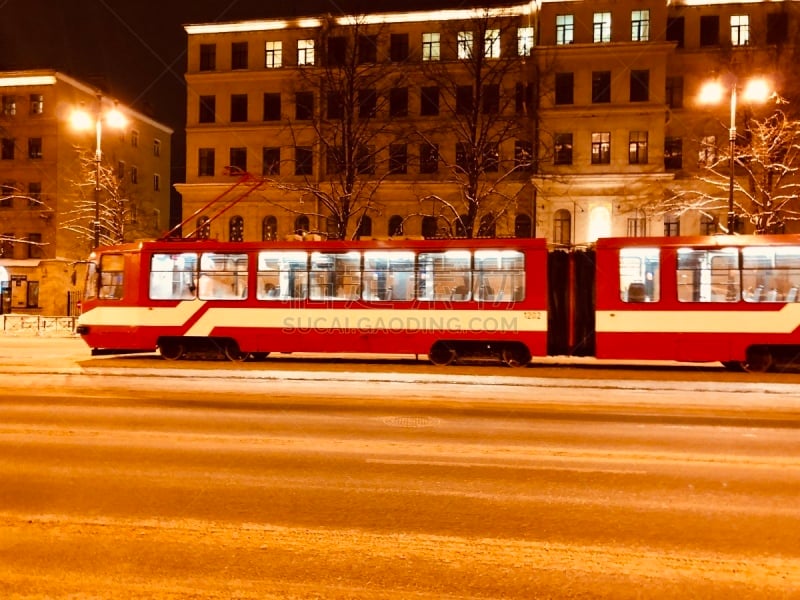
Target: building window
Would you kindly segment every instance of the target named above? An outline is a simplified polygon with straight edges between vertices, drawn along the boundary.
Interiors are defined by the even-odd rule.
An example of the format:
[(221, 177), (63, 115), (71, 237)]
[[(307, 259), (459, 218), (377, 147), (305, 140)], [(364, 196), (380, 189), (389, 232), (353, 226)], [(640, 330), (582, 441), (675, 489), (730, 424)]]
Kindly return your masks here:
[(344, 101), (341, 92), (337, 91), (333, 91), (328, 93), (326, 102), (327, 118), (336, 120), (344, 118)]
[(611, 84), (611, 71), (596, 71), (592, 73), (592, 103), (609, 103), (611, 100), (610, 88)]
[(750, 40), (749, 15), (733, 15), (730, 17), (731, 35), (731, 44), (734, 46), (748, 45)]
[(0, 258), (6, 258), (6, 259), (14, 257), (14, 239), (15, 237), (13, 232), (3, 233), (0, 237)]
[(390, 144), (389, 149), (389, 173), (394, 174), (407, 174), (408, 158), (407, 144), (396, 143), (398, 144)]
[(402, 216), (398, 215), (393, 215), (389, 218), (388, 225), (388, 236), (399, 236), (403, 235), (403, 228), (404, 220)]
[(240, 242), (244, 241), (244, 219), (240, 216), (232, 216), (229, 221), (229, 241), (234, 242)]
[(498, 114), (500, 110), (500, 88), (498, 84), (489, 84), (483, 86), (482, 92), (483, 96), (482, 101), (482, 112), (485, 114)]
[(300, 215), (295, 219), (294, 226), (294, 230), (296, 234), (302, 234), (307, 233), (310, 229), (310, 223), (308, 217), (305, 215)]
[(664, 236), (668, 237), (680, 235), (680, 218), (676, 215), (666, 215), (664, 219)]
[(553, 219), (553, 243), (559, 245), (569, 245), (571, 242), (571, 213), (565, 209), (560, 209), (555, 211)]
[(29, 182), (28, 187), (28, 207), (40, 207), (42, 204), (42, 186), (40, 182)]
[(631, 20), (632, 30), (631, 41), (649, 41), (650, 16), (650, 12), (647, 8), (642, 10), (633, 10), (631, 13)]
[(684, 17), (677, 17), (673, 18), (671, 17), (667, 19), (666, 36), (666, 41), (676, 42), (677, 48), (684, 48)]
[(30, 98), (30, 115), (38, 115), (43, 114), (44, 108), (44, 98), (42, 94), (31, 94), (29, 98)]
[(211, 224), (209, 216), (202, 216), (197, 219), (196, 224), (196, 235), (198, 239), (210, 239), (210, 226)]
[(130, 180), (132, 184), (138, 184), (138, 167), (136, 166), (131, 166), (130, 171)]
[(347, 59), (347, 39), (342, 36), (330, 36), (327, 41), (327, 55), (326, 60), (328, 66), (339, 67), (345, 66)]
[(198, 176), (213, 176), (215, 173), (215, 148), (200, 148), (198, 152)]
[(232, 94), (230, 102), (230, 122), (246, 122), (248, 119), (248, 98), (247, 94)]
[(131, 134), (130, 141), (131, 147), (136, 148), (138, 148), (139, 136), (139, 132), (136, 130), (131, 130)]
[(630, 74), (630, 102), (647, 102), (649, 99), (649, 70), (632, 70)]
[[(517, 83), (515, 86), (515, 112), (521, 115), (528, 114), (531, 109), (532, 111), (533, 103), (534, 88), (532, 83)], [(499, 89), (498, 87), (497, 100), (498, 106), (496, 112), (499, 112)]]
[(262, 223), (262, 241), (277, 241), (277, 217), (270, 215), (263, 218)]
[(455, 110), (456, 114), (463, 115), (470, 115), (473, 109), (473, 89), (471, 85), (460, 85), (456, 87)]
[(231, 45), (231, 66), (232, 70), (247, 69), (248, 67), (248, 42), (233, 42)]
[(161, 143), (159, 139), (154, 139), (153, 144), (153, 156), (156, 157), (160, 157), (161, 153)]
[(768, 13), (767, 16), (766, 43), (771, 45), (784, 44), (788, 39), (788, 20), (786, 17), (785, 13), (775, 12), (777, 13)]
[(279, 121), (281, 118), (281, 93), (264, 93), (263, 98), (263, 121)]
[(282, 68), (282, 41), (267, 41), (265, 44), (265, 68)]
[(15, 140), (12, 138), (2, 138), (2, 141), (0, 143), (0, 158), (3, 160), (13, 160), (15, 155)]
[(591, 164), (610, 164), (610, 132), (593, 132), (591, 138)]
[(390, 36), (390, 62), (403, 62), (408, 58), (409, 52), (409, 41), (408, 34), (404, 33), (397, 34), (393, 33)]
[(12, 181), (5, 181), (0, 188), (0, 207), (6, 208), (13, 207), (13, 199), (16, 194), (16, 183)]
[(315, 58), (314, 54), (315, 48), (315, 44), (313, 39), (303, 39), (297, 41), (297, 66), (313, 66), (315, 63)]
[(719, 45), (719, 16), (715, 15), (706, 15), (700, 17), (700, 46), (715, 46)]
[(160, 191), (160, 175), (158, 174), (154, 174), (153, 177), (153, 190), (157, 192), (158, 191)]
[(42, 142), (42, 138), (35, 137), (33, 138), (29, 138), (28, 143), (28, 155), (30, 159), (41, 159), (43, 155)]
[(683, 108), (683, 78), (680, 76), (666, 77), (666, 103), (671, 108)]
[(16, 97), (12, 95), (5, 95), (2, 97), (3, 109), (3, 114), (6, 116), (16, 116)]
[(295, 175), (313, 175), (313, 153), (311, 147), (295, 147)]
[(280, 174), (280, 147), (264, 147), (262, 150), (262, 174), (267, 176), (278, 175)]
[(119, 180), (123, 180), (125, 176), (125, 162), (123, 161), (118, 161), (116, 176)]
[(374, 174), (375, 170), (375, 163), (374, 159), (375, 153), (375, 147), (373, 146), (362, 145), (358, 148), (356, 158), (356, 165), (359, 174)]
[(440, 60), (440, 33), (422, 33), (422, 61), (436, 61)]
[(216, 69), (216, 44), (200, 44), (200, 56), (199, 71), (212, 71)]
[(247, 147), (232, 147), (229, 152), (229, 166), (231, 167), (230, 172), (231, 175), (240, 175), (247, 171)]
[(389, 94), (389, 113), (390, 117), (406, 117), (408, 114), (408, 87), (403, 87), (401, 88), (391, 88)]
[(373, 64), (377, 63), (377, 47), (378, 43), (377, 36), (373, 35), (359, 35), (358, 40), (358, 64)]
[(295, 118), (298, 120), (310, 120), (313, 118), (314, 106), (314, 96), (313, 92), (296, 92), (295, 113)]
[(718, 221), (715, 217), (705, 214), (701, 216), (700, 223), (700, 235), (708, 236), (713, 235), (717, 233), (718, 225)]
[(677, 137), (665, 137), (664, 158), (664, 168), (674, 170), (682, 168), (682, 139)]
[(593, 14), (593, 43), (606, 43), (611, 41), (611, 12), (599, 12)]
[(501, 54), (501, 48), (500, 29), (486, 29), (484, 36), (484, 56), (487, 58), (500, 58)]
[[(28, 233), (28, 258), (42, 258), (43, 254), (42, 249), (42, 237), (41, 233)], [(38, 303), (34, 302), (33, 304), (34, 306)]]
[(500, 159), (499, 154), (499, 144), (488, 142), (483, 147), (483, 168), (484, 172), (498, 172)]
[(574, 41), (574, 19), (573, 15), (556, 15), (556, 44), (561, 45), (572, 44)]
[(376, 115), (377, 107), (377, 94), (375, 89), (363, 89), (358, 91), (358, 96), (359, 118), (365, 119), (373, 117)]
[(470, 59), (472, 56), (473, 43), (474, 43), (472, 31), (459, 31), (457, 34), (457, 59)]
[(556, 133), (554, 137), (554, 149), (553, 147), (554, 161), (554, 165), (571, 165), (573, 160), (573, 133)]
[(420, 173), (425, 174), (437, 173), (438, 169), (439, 156), (437, 144), (431, 144), (425, 143), (420, 145), (419, 149), (420, 165)]
[(574, 101), (574, 74), (570, 72), (555, 73), (555, 105), (571, 105)]
[(533, 149), (531, 141), (521, 140), (515, 140), (514, 157), (514, 166), (516, 170), (526, 172), (532, 171), (533, 155)]
[(439, 87), (421, 87), (421, 97), (420, 116), (435, 116), (439, 115)]
[(469, 168), (469, 160), (470, 156), (468, 143), (462, 142), (457, 142), (455, 149), (455, 165), (461, 170), (466, 172)]
[(534, 32), (534, 27), (520, 27), (517, 31), (517, 54), (520, 56), (530, 56), (535, 43)]
[(629, 164), (647, 164), (648, 160), (648, 131), (631, 131), (629, 134)]
[(698, 162), (698, 166), (702, 168), (713, 166), (717, 160), (717, 155), (716, 136), (712, 135), (710, 136), (704, 136), (702, 139), (699, 151)]
[(372, 236), (372, 219), (366, 215), (362, 215), (358, 223), (358, 227), (356, 233), (356, 239), (360, 239), (365, 238)]
[(216, 97), (212, 95), (209, 96), (200, 96), (199, 101), (199, 115), (198, 119), (200, 123), (215, 123), (216, 103)]
[(438, 234), (438, 220), (436, 217), (428, 215), (428, 216), (423, 217), (421, 227), (421, 233), (424, 238), (429, 239), (436, 238)]
[(647, 222), (645, 217), (641, 216), (637, 216), (627, 219), (627, 237), (645, 237), (647, 234)]
[(523, 213), (524, 214), (519, 214), (515, 217), (514, 230), (514, 238), (531, 238), (533, 234), (532, 224), (532, 220), (530, 216)]

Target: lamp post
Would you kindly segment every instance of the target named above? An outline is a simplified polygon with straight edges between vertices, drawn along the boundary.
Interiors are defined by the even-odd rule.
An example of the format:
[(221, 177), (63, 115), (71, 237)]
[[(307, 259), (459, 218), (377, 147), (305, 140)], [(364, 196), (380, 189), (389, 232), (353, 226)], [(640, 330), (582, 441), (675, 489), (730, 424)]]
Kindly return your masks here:
[[(727, 226), (728, 234), (734, 233), (736, 218), (734, 207), (735, 173), (736, 112), (737, 108), (737, 91), (738, 81), (734, 76), (730, 83), (729, 169), (729, 184)], [(771, 94), (769, 83), (765, 79), (757, 78), (746, 82), (743, 91), (744, 100), (754, 103), (764, 103)], [(715, 80), (707, 82), (702, 86), (700, 93), (700, 102), (706, 104), (720, 104), (723, 100), (725, 88), (721, 82)]]
[(101, 220), (100, 222), (101, 192), (102, 132), (104, 119), (113, 127), (121, 129), (127, 123), (124, 116), (115, 105), (106, 112), (103, 108), (103, 95), (97, 92), (95, 112), (91, 113), (82, 107), (75, 109), (70, 117), (73, 128), (80, 130), (89, 130), (94, 128), (95, 134), (95, 150), (94, 155), (95, 177), (94, 200), (93, 243), (94, 249), (100, 245)]

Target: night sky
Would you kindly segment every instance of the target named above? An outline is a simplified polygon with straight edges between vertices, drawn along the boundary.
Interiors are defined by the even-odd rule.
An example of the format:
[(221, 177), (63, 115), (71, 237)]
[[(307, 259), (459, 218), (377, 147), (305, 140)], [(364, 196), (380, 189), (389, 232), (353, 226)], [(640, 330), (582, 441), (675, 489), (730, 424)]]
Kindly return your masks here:
[(225, 0), (0, 0), (0, 70), (41, 68), (56, 69), (102, 89), (109, 95), (175, 129), (173, 140), (173, 182), (183, 180), (184, 145), (186, 38), (183, 24), (279, 17), (360, 12), (360, 5), (373, 12), (378, 4), (381, 10), (390, 11), (431, 8), (434, 1), (437, 8), (457, 8), (470, 5), (515, 4), (514, 0), (476, 2), (469, 0)]

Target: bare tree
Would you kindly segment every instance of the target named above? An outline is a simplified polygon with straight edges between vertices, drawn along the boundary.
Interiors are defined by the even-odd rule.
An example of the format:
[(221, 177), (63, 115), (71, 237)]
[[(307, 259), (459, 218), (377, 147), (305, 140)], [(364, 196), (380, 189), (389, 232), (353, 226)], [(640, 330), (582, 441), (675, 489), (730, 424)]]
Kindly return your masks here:
[[(317, 173), (304, 175), (302, 182), (279, 180), (271, 182), (276, 187), (314, 198), (319, 206), (318, 217), (328, 221), (328, 235), (341, 239), (358, 236), (362, 219), (372, 213), (379, 213), (381, 208), (376, 202), (376, 195), (388, 169), (380, 167), (391, 143), (404, 137), (402, 121), (393, 119), (389, 111), (390, 100), (393, 94), (407, 93), (405, 69), (387, 63), (379, 51), (382, 29), (375, 25), (366, 25), (360, 17), (329, 18), (315, 42), (317, 66), (300, 67), (296, 95), (297, 109), (308, 121), (299, 118), (288, 122), (294, 148), (306, 146), (302, 140), (313, 139), (316, 147), (319, 168)], [(314, 100), (317, 90), (320, 98), (315, 107)], [(298, 210), (284, 205), (287, 210)]]
[(773, 114), (763, 119), (747, 118), (734, 151), (735, 172), (740, 176), (731, 178), (730, 170), (731, 158), (729, 148), (717, 153), (715, 149), (707, 149), (708, 160), (696, 180), (700, 183), (692, 189), (677, 192), (669, 196), (656, 207), (656, 212), (681, 215), (692, 210), (711, 216), (728, 208), (731, 185), (734, 186), (734, 211), (740, 219), (750, 222), (755, 234), (783, 232), (788, 221), (800, 221), (800, 121), (791, 119), (781, 110), (776, 110)]
[[(13, 204), (15, 199), (20, 199), (28, 203), (28, 208), (39, 209), (39, 217), (48, 222), (51, 219), (54, 213), (53, 209), (45, 203), (39, 195), (34, 196), (25, 194), (16, 186), (12, 187), (3, 185), (0, 195), (0, 203), (4, 203)], [(0, 258), (13, 258), (13, 247), (18, 244), (42, 248), (48, 244), (28, 237), (22, 237), (9, 233), (0, 233)], [(12, 212), (10, 215), (13, 220), (14, 213)], [(8, 219), (7, 214), (2, 215)], [(1, 219), (0, 224), (6, 219)]]
[[(477, 17), (452, 26), (453, 31), (441, 37), (453, 41), (454, 46), (442, 48), (442, 54), (457, 60), (423, 60), (423, 74), (438, 87), (441, 104), (448, 114), (441, 126), (419, 131), (422, 152), (434, 150), (447, 171), (448, 179), (458, 191), (458, 196), (449, 197), (439, 194), (426, 194), (421, 201), (433, 201), (434, 210), (430, 214), (445, 221), (452, 234), (468, 237), (492, 235), (496, 222), (515, 202), (535, 165), (535, 150), (539, 141), (533, 139), (525, 115), (536, 111), (538, 91), (526, 68), (537, 73), (535, 61), (520, 61), (517, 55), (517, 21), (506, 16), (496, 16), (486, 11)], [(455, 140), (455, 155), (451, 160), (438, 152), (437, 139)], [(423, 163), (430, 158), (421, 155), (420, 159)], [(514, 150), (510, 150), (510, 142), (514, 140)]]

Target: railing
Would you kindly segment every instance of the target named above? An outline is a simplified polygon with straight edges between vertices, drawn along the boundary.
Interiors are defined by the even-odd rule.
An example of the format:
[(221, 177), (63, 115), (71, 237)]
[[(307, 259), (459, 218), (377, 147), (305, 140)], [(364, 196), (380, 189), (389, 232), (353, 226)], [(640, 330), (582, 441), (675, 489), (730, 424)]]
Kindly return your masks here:
[(77, 317), (71, 316), (50, 316), (19, 314), (4, 314), (2, 317), (2, 334), (8, 334), (31, 335), (73, 335), (75, 331)]

